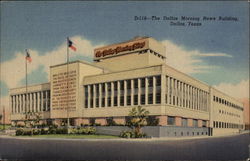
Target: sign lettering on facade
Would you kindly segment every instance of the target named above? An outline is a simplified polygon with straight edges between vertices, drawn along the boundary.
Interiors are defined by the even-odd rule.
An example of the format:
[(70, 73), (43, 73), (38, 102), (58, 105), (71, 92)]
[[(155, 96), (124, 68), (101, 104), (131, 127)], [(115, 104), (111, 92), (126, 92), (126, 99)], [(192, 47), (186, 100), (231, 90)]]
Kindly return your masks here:
[(98, 58), (107, 57), (105, 56), (120, 54), (118, 53), (129, 51), (133, 51), (135, 50), (144, 48), (146, 43), (145, 41), (141, 42), (136, 42), (132, 44), (130, 44), (132, 43), (123, 45), (107, 48), (109, 49), (97, 50), (95, 52), (95, 57)]
[[(75, 70), (73, 71), (69, 71), (69, 74), (66, 73), (68, 72), (57, 73), (52, 75), (52, 91), (53, 89), (52, 98), (52, 108), (55, 110), (60, 110), (69, 108), (70, 109), (75, 109), (76, 107), (76, 72)], [(68, 90), (67, 87), (67, 83), (68, 85)], [(68, 74), (68, 78), (67, 80), (67, 76)]]

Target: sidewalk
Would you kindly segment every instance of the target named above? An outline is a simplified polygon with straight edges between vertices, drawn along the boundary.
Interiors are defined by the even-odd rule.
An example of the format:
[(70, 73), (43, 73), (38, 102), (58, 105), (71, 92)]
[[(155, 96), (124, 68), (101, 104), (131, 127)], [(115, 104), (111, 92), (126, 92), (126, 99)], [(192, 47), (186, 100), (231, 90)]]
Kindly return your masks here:
[(188, 140), (205, 139), (215, 138), (228, 137), (234, 136), (241, 135), (249, 133), (250, 136), (250, 134), (248, 131), (241, 133), (228, 134), (226, 135), (214, 136), (204, 136), (186, 137), (163, 137), (159, 138), (155, 137), (151, 138), (129, 138), (131, 139), (123, 138), (111, 138), (107, 139), (103, 138), (97, 139), (84, 138), (80, 139), (76, 138), (40, 138), (32, 137), (26, 136), (28, 137), (22, 136), (14, 136), (4, 135), (0, 135), (0, 139), (3, 138), (9, 138), (25, 140), (61, 140), (78, 141), (119, 141), (132, 142), (155, 141), (171, 141)]

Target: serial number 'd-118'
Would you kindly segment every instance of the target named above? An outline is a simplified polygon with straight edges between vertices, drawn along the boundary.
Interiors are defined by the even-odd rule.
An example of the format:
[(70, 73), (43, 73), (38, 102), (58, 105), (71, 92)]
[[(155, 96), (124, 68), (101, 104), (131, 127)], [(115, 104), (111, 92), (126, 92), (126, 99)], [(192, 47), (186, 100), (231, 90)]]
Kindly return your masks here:
[(142, 48), (145, 46), (145, 42), (137, 42), (131, 45), (121, 46), (117, 46), (116, 48), (112, 49), (113, 48), (102, 50), (104, 51), (98, 51), (95, 53), (95, 57), (104, 57), (108, 55), (112, 55), (120, 53), (120, 52), (131, 51)]

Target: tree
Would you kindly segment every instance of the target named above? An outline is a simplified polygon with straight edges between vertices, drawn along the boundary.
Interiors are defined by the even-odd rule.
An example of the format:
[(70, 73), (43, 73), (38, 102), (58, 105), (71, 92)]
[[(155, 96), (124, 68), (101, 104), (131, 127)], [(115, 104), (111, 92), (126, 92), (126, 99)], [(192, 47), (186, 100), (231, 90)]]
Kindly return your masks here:
[(139, 136), (141, 133), (141, 128), (146, 125), (146, 120), (149, 114), (149, 111), (148, 111), (144, 108), (140, 106), (136, 107), (133, 107), (129, 113), (129, 115), (131, 118), (128, 123), (128, 124), (133, 130), (136, 136)]

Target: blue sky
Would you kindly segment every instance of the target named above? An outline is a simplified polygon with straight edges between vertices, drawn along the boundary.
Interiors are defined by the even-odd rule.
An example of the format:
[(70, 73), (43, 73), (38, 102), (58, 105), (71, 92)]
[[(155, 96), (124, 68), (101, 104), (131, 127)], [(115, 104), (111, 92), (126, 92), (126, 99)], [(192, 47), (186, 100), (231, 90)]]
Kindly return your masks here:
[[(60, 47), (64, 43), (67, 36), (72, 37), (81, 37), (81, 40), (86, 40), (93, 46), (97, 46), (101, 44), (107, 44), (125, 41), (137, 36), (151, 36), (160, 41), (164, 41), (168, 40), (176, 46), (180, 46), (182, 51), (189, 53), (196, 51), (202, 54), (214, 54), (222, 53), (230, 56), (199, 56), (198, 60), (202, 61), (202, 67), (212, 66), (201, 72), (191, 72), (190, 75), (198, 79), (211, 85), (217, 85), (223, 83), (237, 84), (244, 80), (249, 80), (248, 70), (249, 64), (249, 23), (248, 2), (166, 2), (162, 1), (158, 2), (97, 2), (84, 1), (68, 2), (64, 1), (58, 2), (27, 2), (1, 2), (1, 64), (12, 61), (18, 57), (18, 53), (24, 54), (24, 50), (28, 48), (37, 53), (37, 56), (44, 56)], [(212, 17), (225, 16), (237, 17), (239, 21), (210, 21), (206, 22), (202, 21), (202, 26), (196, 27), (170, 26), (168, 21), (134, 21), (134, 16), (192, 16), (199, 17), (208, 16)], [(29, 84), (41, 83), (48, 81), (46, 68), (40, 63), (37, 67), (30, 71), (29, 76)], [(2, 96), (8, 95), (8, 89), (16, 87), (8, 83), (6, 79), (1, 79), (1, 92)], [(80, 53), (70, 59), (82, 59), (91, 61), (91, 53), (83, 54)], [(18, 82), (18, 85), (23, 85), (25, 81), (24, 75)], [(14, 63), (11, 70), (18, 70), (18, 68)], [(77, 44), (78, 47), (85, 44)], [(192, 53), (190, 57), (196, 57)], [(4, 68), (0, 71), (4, 72)]]

